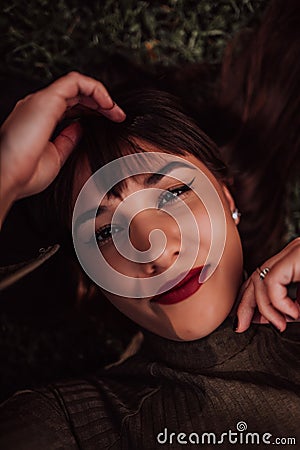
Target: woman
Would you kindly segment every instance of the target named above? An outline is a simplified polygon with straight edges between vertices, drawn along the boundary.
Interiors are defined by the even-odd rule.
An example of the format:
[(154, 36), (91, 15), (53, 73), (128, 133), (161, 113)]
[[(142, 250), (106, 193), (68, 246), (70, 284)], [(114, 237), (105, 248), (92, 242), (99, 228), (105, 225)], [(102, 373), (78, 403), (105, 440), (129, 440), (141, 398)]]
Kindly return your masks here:
[[(47, 388), (19, 393), (3, 404), (1, 411), (1, 443), (3, 448), (158, 448), (163, 443), (175, 448), (185, 445), (221, 443), (226, 448), (235, 443), (269, 444), (283, 438), (298, 438), (299, 409), (299, 324), (291, 323), (282, 337), (265, 325), (253, 325), (244, 334), (233, 334), (231, 314), (242, 277), (242, 253), (237, 228), (239, 216), (227, 185), (227, 172), (213, 144), (173, 100), (163, 94), (156, 93), (157, 107), (153, 102), (153, 94), (128, 95), (123, 101), (128, 120), (115, 125), (96, 116), (68, 126), (51, 144), (49, 138), (56, 124), (68, 106), (79, 103), (104, 113), (110, 119), (121, 122), (126, 116), (108, 96), (102, 84), (78, 74), (70, 74), (18, 105), (3, 127), (2, 142), (2, 218), (15, 199), (40, 191), (52, 181), (82, 134), (82, 139), (57, 180), (57, 191), (63, 192), (60, 186), (69, 178), (73, 183), (72, 195), (67, 193), (69, 204), (74, 205), (76, 196), (92, 173), (119, 156), (162, 154), (186, 164), (180, 171), (197, 169), (208, 179), (221, 203), (224, 215), (217, 215), (219, 233), (214, 237), (222, 243), (222, 216), (227, 228), (223, 251), (209, 278), (204, 277), (203, 283), (195, 283), (205, 268), (211, 239), (207, 206), (195, 194), (190, 177), (178, 184), (177, 172), (154, 177), (157, 183), (154, 190), (149, 189), (149, 179), (142, 173), (114, 186), (103, 199), (96, 221), (95, 238), (104, 257), (119, 273), (137, 279), (150, 279), (167, 271), (181, 254), (189, 253), (180, 244), (178, 227), (171, 216), (176, 214), (172, 208), (188, 205), (201, 236), (192, 269), (183, 265), (184, 277), (149, 298), (117, 294), (105, 286), (105, 294), (114, 305), (136, 321), (143, 329), (145, 339), (141, 352), (123, 363), (87, 379), (58, 383)], [(132, 242), (137, 251), (149, 250), (149, 233), (159, 226), (168, 239), (164, 248), (150, 261), (127, 261), (113, 249), (112, 235), (122, 234), (122, 223), (109, 224), (114, 213), (129, 198), (145, 200), (145, 192), (155, 192), (155, 207), (143, 204), (139, 214), (134, 214), (130, 225)], [(285, 283), (299, 280), (299, 243), (295, 242), (293, 251), (286, 250)], [(299, 306), (288, 300), (275, 307), (296, 320), (299, 315)], [(272, 273), (263, 266), (257, 275), (263, 291), (264, 282)], [(67, 211), (64, 215), (69, 228), (71, 218)], [(95, 231), (93, 220), (85, 232)], [(74, 231), (86, 226), (82, 221)], [(208, 270), (215, 261), (208, 260)]]

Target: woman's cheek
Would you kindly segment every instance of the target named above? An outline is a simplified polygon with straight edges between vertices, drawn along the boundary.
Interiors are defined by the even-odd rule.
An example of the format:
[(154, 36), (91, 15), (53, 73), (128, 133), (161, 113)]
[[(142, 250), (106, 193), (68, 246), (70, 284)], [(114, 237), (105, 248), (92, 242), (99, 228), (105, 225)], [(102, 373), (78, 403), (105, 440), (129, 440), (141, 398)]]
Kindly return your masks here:
[(211, 244), (212, 235), (211, 224), (207, 211), (202, 202), (198, 201), (193, 203), (195, 204), (190, 206), (198, 227), (199, 236), (198, 249), (199, 247), (198, 255), (197, 259), (203, 263), (205, 262), (210, 248)]
[(103, 246), (100, 250), (104, 258), (109, 265), (116, 271), (121, 274), (133, 277), (137, 276), (136, 275), (136, 264), (130, 258), (129, 254), (127, 258), (119, 253), (112, 241), (107, 246)]

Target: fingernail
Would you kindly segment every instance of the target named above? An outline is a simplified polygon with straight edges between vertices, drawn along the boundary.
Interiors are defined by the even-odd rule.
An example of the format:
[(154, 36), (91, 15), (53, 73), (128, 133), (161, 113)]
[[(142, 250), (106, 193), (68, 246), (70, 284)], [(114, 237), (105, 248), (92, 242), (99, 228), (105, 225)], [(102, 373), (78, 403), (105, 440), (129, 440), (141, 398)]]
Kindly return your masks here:
[[(117, 122), (123, 122), (126, 117), (126, 115), (124, 111), (114, 102), (113, 101), (113, 106), (109, 108), (104, 108), (100, 107), (96, 110), (98, 111), (105, 115), (107, 117)], [(112, 113), (113, 115), (113, 116), (111, 115)]]
[(107, 107), (100, 106), (99, 105), (98, 110), (103, 111), (110, 111), (117, 106), (115, 102), (110, 98), (111, 102), (111, 106)]
[(278, 334), (281, 335), (281, 330), (274, 325), (274, 324), (270, 322), (269, 324), (274, 331)]
[(122, 111), (123, 114), (126, 114), (124, 112), (118, 104), (114, 102), (114, 107), (119, 110)]
[(289, 320), (294, 321), (297, 319), (291, 316), (286, 314), (286, 316)]
[(233, 325), (232, 327), (233, 331), (236, 331), (238, 327), (238, 318), (236, 315), (233, 321)]

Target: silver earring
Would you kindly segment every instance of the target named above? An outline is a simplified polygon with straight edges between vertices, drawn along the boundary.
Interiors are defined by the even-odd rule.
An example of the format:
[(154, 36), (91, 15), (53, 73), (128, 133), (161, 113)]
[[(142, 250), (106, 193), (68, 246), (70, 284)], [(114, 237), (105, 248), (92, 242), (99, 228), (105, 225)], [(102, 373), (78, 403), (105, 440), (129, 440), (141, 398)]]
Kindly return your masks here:
[(241, 214), (237, 208), (235, 208), (235, 209), (232, 213), (232, 217), (235, 222), (237, 222), (239, 219), (241, 215)]

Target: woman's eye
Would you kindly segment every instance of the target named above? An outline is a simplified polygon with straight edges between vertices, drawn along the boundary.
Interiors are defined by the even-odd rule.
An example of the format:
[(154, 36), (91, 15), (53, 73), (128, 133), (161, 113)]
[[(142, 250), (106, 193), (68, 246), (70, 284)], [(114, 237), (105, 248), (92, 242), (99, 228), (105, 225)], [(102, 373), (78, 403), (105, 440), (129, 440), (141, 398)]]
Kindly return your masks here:
[(191, 190), (191, 185), (193, 181), (193, 179), (190, 183), (182, 185), (178, 187), (174, 188), (172, 188), (164, 192), (159, 196), (158, 207), (159, 208), (160, 208), (166, 205), (174, 202), (178, 200), (178, 197), (182, 196), (187, 192)]
[(119, 226), (110, 224), (103, 227), (102, 227), (95, 232), (97, 242), (99, 246), (103, 245), (109, 242), (112, 238), (112, 236), (119, 232), (123, 230), (123, 228)]

